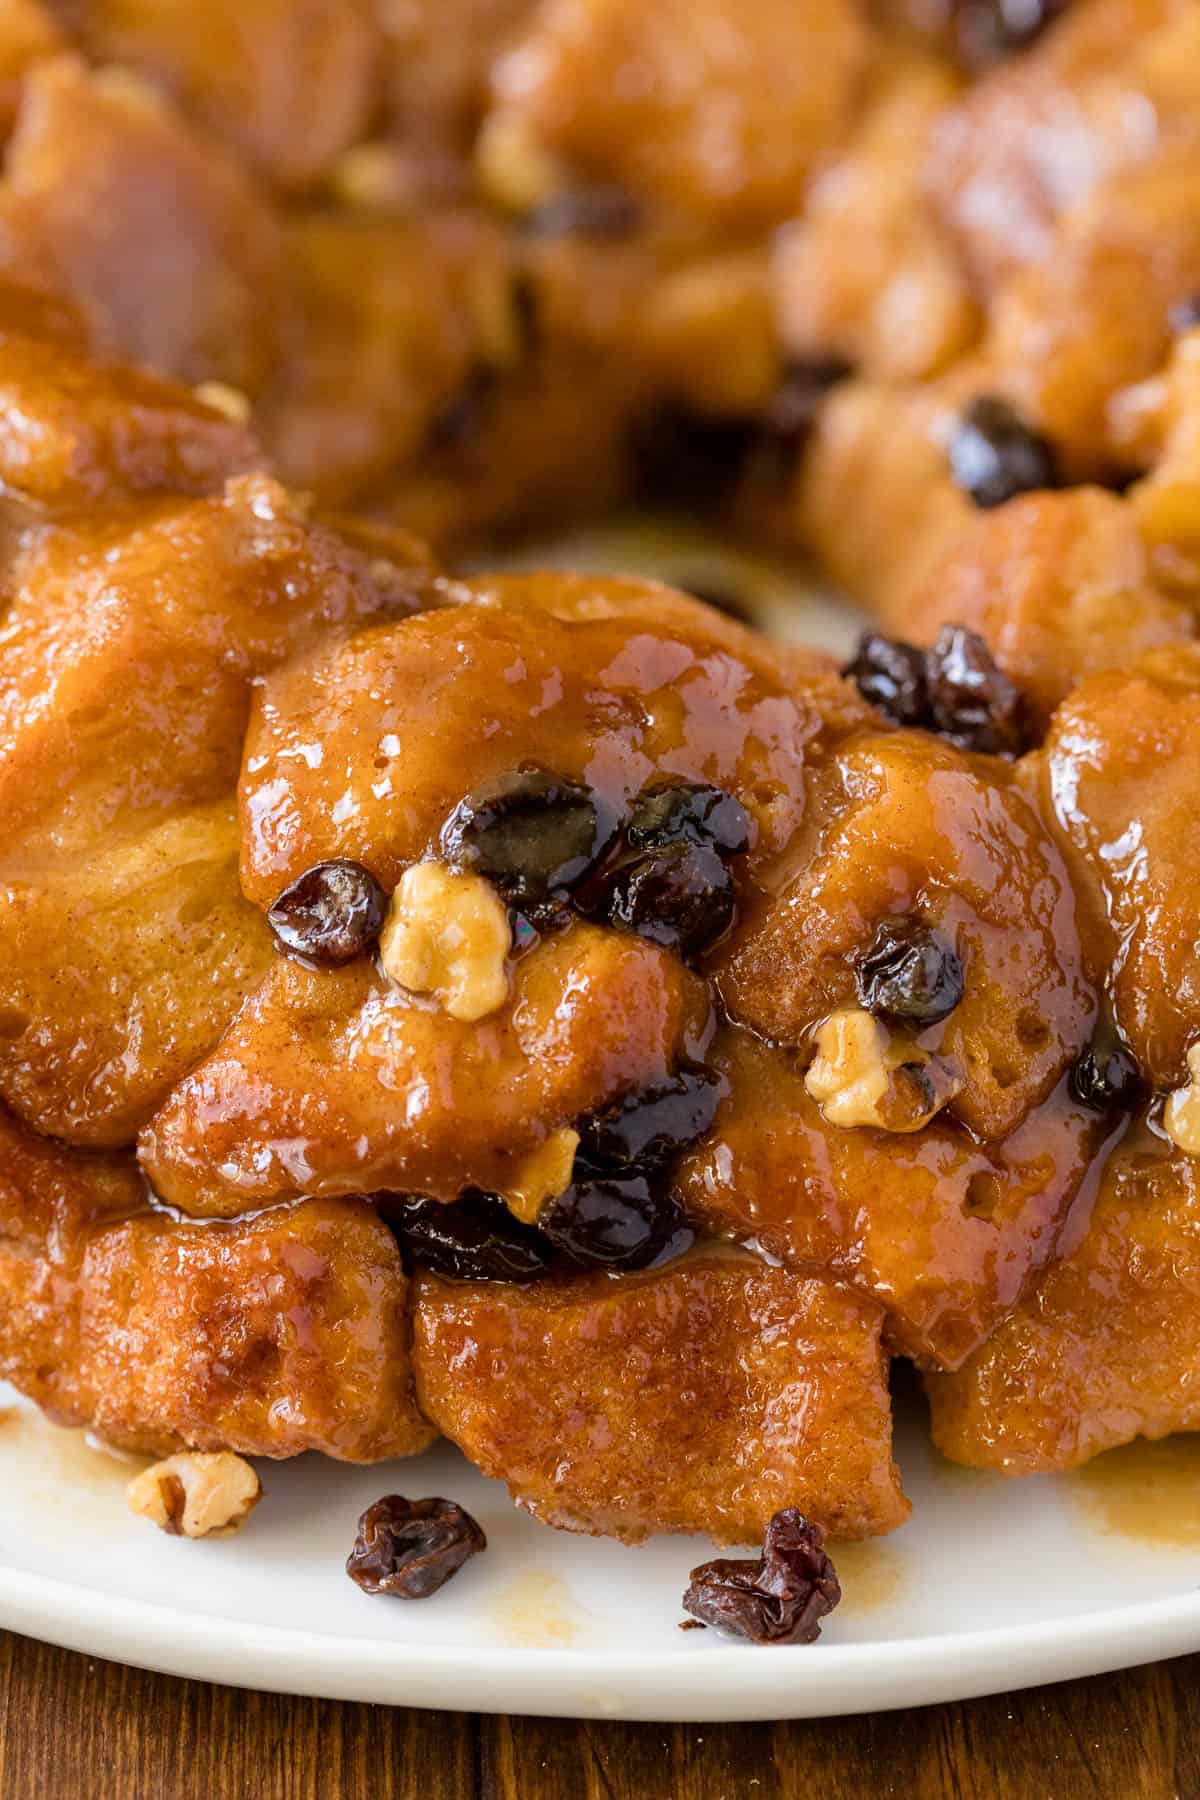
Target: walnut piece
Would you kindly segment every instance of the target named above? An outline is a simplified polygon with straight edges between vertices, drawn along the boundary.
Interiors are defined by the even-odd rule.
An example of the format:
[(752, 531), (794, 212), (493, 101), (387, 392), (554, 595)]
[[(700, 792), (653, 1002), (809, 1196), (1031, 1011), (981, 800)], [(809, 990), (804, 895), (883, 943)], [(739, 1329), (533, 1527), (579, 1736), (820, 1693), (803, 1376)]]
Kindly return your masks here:
[(451, 1017), (470, 1023), (502, 1007), (509, 989), (507, 961), (512, 941), (507, 909), (493, 887), (481, 876), (453, 871), (430, 860), (406, 869), (393, 895), (380, 941), (380, 963), (387, 977), (415, 994), (433, 994)]
[(184, 1452), (158, 1462), (135, 1477), (127, 1486), (127, 1501), (132, 1511), (148, 1518), (169, 1534), (197, 1538), (236, 1532), (263, 1495), (257, 1471), (243, 1458), (230, 1452)]
[(817, 1053), (805, 1076), (806, 1089), (830, 1123), (842, 1127), (873, 1127), (899, 1133), (919, 1131), (962, 1087), (962, 1081), (944, 1062), (916, 1044), (907, 1034), (889, 1030), (862, 1008), (847, 1008), (831, 1014), (816, 1031)]
[(528, 1224), (534, 1224), (546, 1202), (559, 1196), (571, 1183), (576, 1152), (580, 1141), (579, 1133), (571, 1128), (563, 1128), (555, 1132), (519, 1164), (512, 1179), (505, 1187), (501, 1196), (514, 1216)]
[(1186, 1059), (1189, 1072), (1188, 1085), (1171, 1093), (1166, 1100), (1163, 1116), (1164, 1129), (1175, 1144), (1188, 1155), (1200, 1157), (1200, 1041), (1188, 1050)]

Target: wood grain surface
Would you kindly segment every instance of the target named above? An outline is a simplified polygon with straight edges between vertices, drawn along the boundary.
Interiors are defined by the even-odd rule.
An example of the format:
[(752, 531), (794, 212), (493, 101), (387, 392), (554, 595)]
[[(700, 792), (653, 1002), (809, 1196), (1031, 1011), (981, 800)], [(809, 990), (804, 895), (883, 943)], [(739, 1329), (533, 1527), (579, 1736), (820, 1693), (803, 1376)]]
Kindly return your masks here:
[(661, 1726), (462, 1716), (289, 1698), (188, 1683), (90, 1659), (0, 1632), (0, 1800), (392, 1800), (721, 1800), (943, 1800), (1193, 1800), (1200, 1795), (1200, 1656), (1115, 1675), (962, 1704), (820, 1722), (773, 1725)]

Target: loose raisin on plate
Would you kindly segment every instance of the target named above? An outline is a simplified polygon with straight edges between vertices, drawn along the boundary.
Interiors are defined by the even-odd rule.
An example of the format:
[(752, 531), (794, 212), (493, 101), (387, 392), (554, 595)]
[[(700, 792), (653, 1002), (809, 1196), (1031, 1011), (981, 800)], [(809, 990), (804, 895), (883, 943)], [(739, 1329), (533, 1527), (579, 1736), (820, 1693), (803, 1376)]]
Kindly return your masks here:
[(541, 1275), (549, 1263), (545, 1244), (537, 1231), (521, 1223), (498, 1196), (473, 1190), (449, 1204), (422, 1197), (381, 1195), (376, 1202), (408, 1256), (419, 1266), (453, 1279), (527, 1282)]
[(913, 645), (871, 631), (861, 636), (854, 658), (842, 669), (842, 674), (853, 682), (862, 696), (898, 725), (908, 727), (928, 726), (931, 722), (924, 653)]
[(605, 1109), (585, 1116), (575, 1123), (580, 1136), (579, 1154), (593, 1167), (609, 1169), (660, 1165), (703, 1136), (711, 1128), (725, 1088), (717, 1073), (700, 1066), (680, 1070), (664, 1083), (627, 1095)]
[(626, 841), (637, 848), (657, 848), (685, 841), (712, 847), (724, 855), (743, 855), (750, 847), (752, 832), (750, 817), (736, 796), (721, 788), (708, 784), (673, 782), (643, 790), (634, 804), (625, 828)]
[(892, 916), (881, 919), (870, 946), (853, 961), (859, 1003), (874, 1016), (904, 1024), (931, 1025), (944, 1019), (960, 1004), (964, 989), (964, 970), (955, 949), (944, 936), (915, 916)]
[(684, 841), (630, 856), (617, 864), (603, 882), (599, 912), (609, 923), (677, 951), (683, 959), (694, 957), (722, 936), (732, 924), (735, 912), (734, 886), (727, 864), (713, 848)]
[(340, 966), (370, 951), (378, 939), (387, 909), (386, 894), (367, 868), (350, 859), (335, 859), (312, 866), (281, 892), (268, 911), (267, 920), (280, 945), (321, 965)]
[(347, 1575), (365, 1592), (411, 1599), (425, 1599), (440, 1589), (470, 1557), (486, 1549), (487, 1538), (475, 1519), (458, 1504), (440, 1497), (411, 1500), (399, 1495), (387, 1495), (375, 1502), (360, 1517), (356, 1542), (346, 1564)]
[(1080, 1057), (1071, 1070), (1070, 1087), (1075, 1098), (1087, 1108), (1100, 1112), (1119, 1109), (1131, 1109), (1140, 1098), (1143, 1086), (1142, 1076), (1134, 1057), (1121, 1045), (1102, 1048), (1095, 1045)]
[(505, 773), (484, 784), (461, 801), (442, 826), (442, 851), (451, 865), (483, 875), (520, 908), (534, 916), (568, 892), (590, 870), (611, 832), (603, 827), (596, 797), (583, 785), (540, 768), (528, 767)]
[(960, 418), (949, 443), (949, 460), (955, 481), (981, 509), (993, 508), (1025, 492), (1058, 487), (1059, 475), (1054, 451), (1048, 440), (1033, 430), (1004, 398), (994, 395), (982, 395), (972, 401)]
[(688, 1249), (694, 1238), (678, 1200), (668, 1189), (636, 1169), (624, 1174), (590, 1173), (577, 1162), (575, 1180), (562, 1194), (547, 1204), (537, 1222), (544, 1237), (570, 1261), (582, 1268), (639, 1269), (668, 1260)]
[(807, 1521), (796, 1507), (777, 1512), (768, 1524), (761, 1557), (753, 1560), (717, 1559), (694, 1569), (682, 1606), (695, 1620), (760, 1645), (813, 1643), (820, 1634), (820, 1621), (840, 1603), (841, 1591), (834, 1567), (823, 1548), (824, 1536), (819, 1527)]
[(962, 625), (946, 624), (925, 659), (932, 729), (962, 748), (976, 752), (1017, 757), (1031, 742), (1028, 710), (1022, 693), (997, 665), (982, 637)]

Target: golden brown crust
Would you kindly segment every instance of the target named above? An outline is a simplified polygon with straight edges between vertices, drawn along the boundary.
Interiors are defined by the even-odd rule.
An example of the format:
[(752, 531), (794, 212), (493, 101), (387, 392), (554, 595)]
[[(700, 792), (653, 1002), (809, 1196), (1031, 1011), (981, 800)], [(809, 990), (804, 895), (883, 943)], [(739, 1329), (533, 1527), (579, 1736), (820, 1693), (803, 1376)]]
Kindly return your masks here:
[(0, 1371), (64, 1423), (89, 1424), (114, 1444), (156, 1454), (187, 1446), (280, 1457), (312, 1449), (349, 1461), (371, 1461), (424, 1449), (433, 1434), (416, 1412), (409, 1359), (405, 1277), (391, 1233), (363, 1203), (311, 1201), (230, 1225), (190, 1226), (147, 1211), (144, 1186), (130, 1157), (84, 1157), (35, 1138), (0, 1116)]
[(520, 1289), (497, 1284), (457, 1284), (422, 1275), (415, 1308), (415, 1355), (420, 1402), (426, 1413), (488, 1474), (507, 1480), (518, 1504), (557, 1526), (636, 1539), (654, 1530), (705, 1530), (726, 1541), (755, 1542), (779, 1507), (796, 1506), (835, 1536), (857, 1538), (894, 1529), (909, 1512), (890, 1453), (890, 1414), (878, 1308), (844, 1288), (795, 1276), (745, 1257), (700, 1253), (662, 1270), (612, 1281), (601, 1273)]
[(935, 1441), (943, 1454), (958, 1462), (1012, 1474), (1064, 1471), (1137, 1436), (1152, 1438), (1200, 1427), (1195, 1382), (1200, 1271), (1196, 1249), (1200, 1203), (1196, 1161), (1151, 1138), (1140, 1138), (1109, 1163), (1087, 1232), (1046, 1274), (1037, 1290), (960, 1371), (927, 1376)]

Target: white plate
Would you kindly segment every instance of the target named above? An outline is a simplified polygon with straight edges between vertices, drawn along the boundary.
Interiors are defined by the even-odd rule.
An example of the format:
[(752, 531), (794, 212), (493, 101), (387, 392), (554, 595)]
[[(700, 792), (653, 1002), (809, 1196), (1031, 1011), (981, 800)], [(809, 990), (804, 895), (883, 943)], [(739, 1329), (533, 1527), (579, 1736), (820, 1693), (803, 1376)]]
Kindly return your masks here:
[[(414, 1461), (357, 1471), (312, 1458), (262, 1467), (268, 1496), (238, 1538), (194, 1544), (166, 1538), (127, 1511), (122, 1493), (131, 1468), (19, 1406), (0, 1416), (0, 1625), (85, 1651), (177, 1674), (258, 1688), (417, 1706), (639, 1719), (703, 1721), (811, 1716), (930, 1703), (1095, 1672), (1200, 1648), (1200, 1438), (1118, 1454), (1079, 1478), (1012, 1483), (952, 1468), (931, 1454), (919, 1407), (899, 1420), (898, 1453), (915, 1516), (883, 1544), (834, 1548), (846, 1598), (814, 1647), (761, 1650), (677, 1626), (688, 1569), (713, 1553), (705, 1539), (660, 1539), (640, 1549), (553, 1533), (514, 1511), (502, 1486), (486, 1481), (446, 1446)], [(814, 592), (797, 597), (795, 576), (668, 525), (637, 524), (590, 534), (522, 559), (580, 567), (645, 569), (680, 581), (736, 582), (778, 628), (842, 651), (855, 632), (854, 619)], [(360, 1511), (388, 1491), (447, 1495), (464, 1503), (486, 1529), (490, 1547), (436, 1597), (417, 1604), (363, 1596), (342, 1573)]]
[[(1105, 1487), (1080, 1479), (1015, 1482), (954, 1469), (931, 1456), (920, 1417), (902, 1420), (900, 1458), (915, 1517), (886, 1543), (833, 1548), (846, 1596), (813, 1647), (759, 1649), (677, 1626), (688, 1569), (713, 1552), (705, 1539), (659, 1539), (639, 1549), (552, 1532), (515, 1512), (502, 1485), (485, 1480), (445, 1446), (409, 1462), (355, 1470), (312, 1459), (262, 1467), (267, 1495), (240, 1536), (198, 1543), (168, 1538), (128, 1512), (122, 1493), (131, 1468), (23, 1411), (0, 1426), (0, 1625), (80, 1650), (198, 1679), (330, 1697), (441, 1708), (684, 1721), (801, 1717), (923, 1704), (1095, 1672), (1200, 1648), (1200, 1440), (1159, 1451), (1121, 1453)], [(490, 1547), (431, 1600), (407, 1602), (362, 1596), (341, 1569), (362, 1508), (387, 1491), (448, 1495), (464, 1503), (486, 1529)], [(1104, 1527), (1137, 1510), (1136, 1486), (1159, 1482), (1162, 1518), (1191, 1544), (1149, 1543)]]

